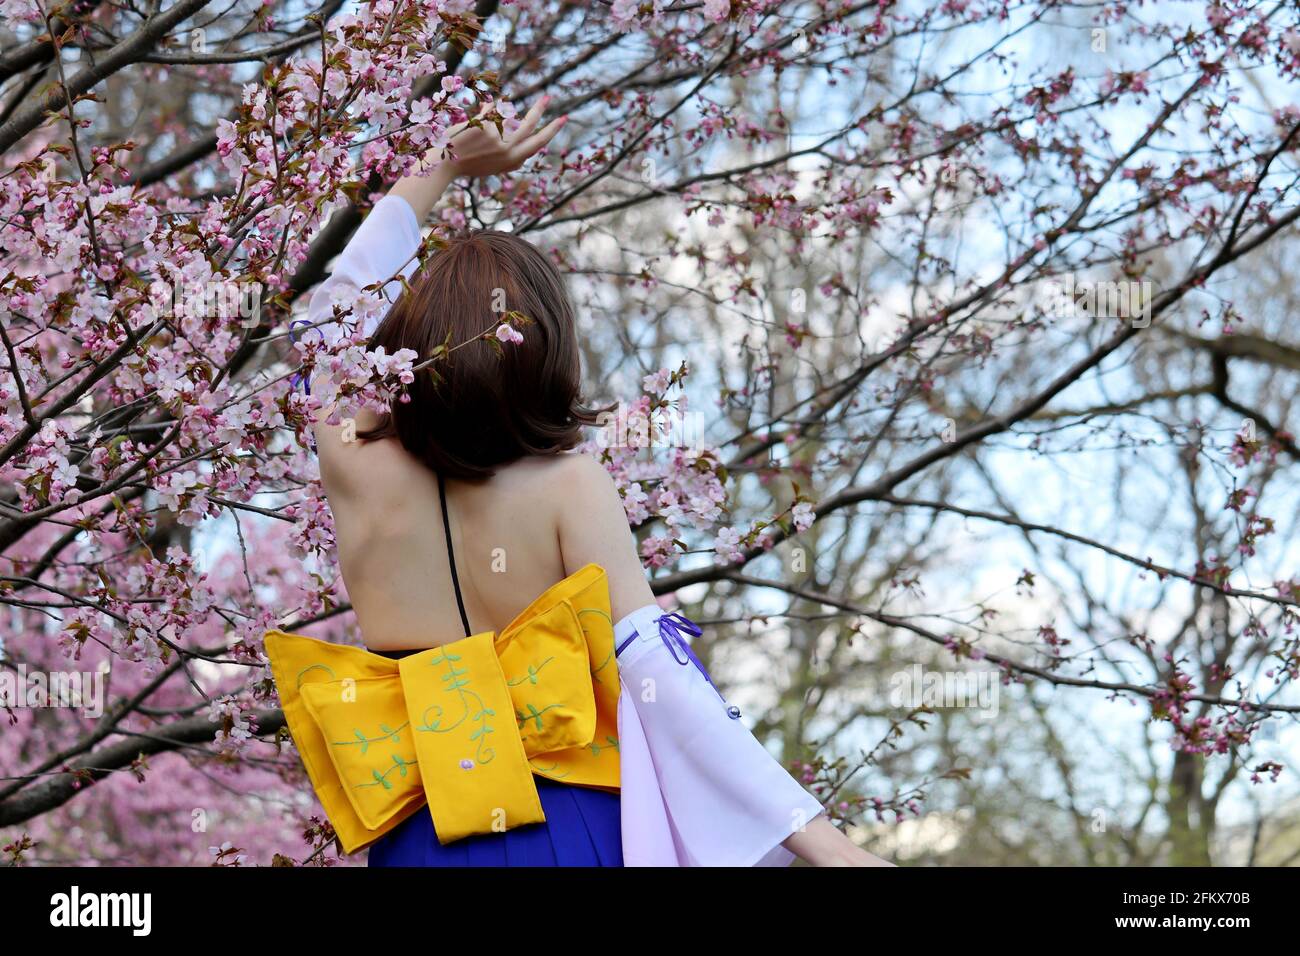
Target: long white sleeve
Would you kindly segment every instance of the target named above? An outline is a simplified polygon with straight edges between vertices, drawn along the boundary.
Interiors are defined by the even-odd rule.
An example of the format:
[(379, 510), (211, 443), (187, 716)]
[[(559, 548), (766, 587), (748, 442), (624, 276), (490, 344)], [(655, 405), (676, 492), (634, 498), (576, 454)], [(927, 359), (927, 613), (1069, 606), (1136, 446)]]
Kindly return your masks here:
[[(321, 335), (331, 343), (342, 337), (345, 331), (339, 322), (331, 320), (335, 303), (352, 304), (365, 286), (400, 273), (408, 278), (419, 265), (414, 257), (421, 240), (419, 223), (410, 205), (402, 197), (387, 195), (376, 204), (338, 257), (330, 276), (313, 292), (308, 309), (308, 321), (314, 326), (318, 322)], [(377, 310), (358, 310), (361, 332), (366, 338), (371, 334), (402, 290), (401, 282), (394, 280), (382, 288), (386, 302)]]
[(622, 840), (626, 866), (786, 866), (794, 857), (781, 842), (824, 811), (822, 806), (765, 749), (680, 646), (673, 650), (661, 637), (660, 619), (665, 614), (657, 605), (646, 605), (615, 624), (615, 636), (622, 691), (619, 702)]

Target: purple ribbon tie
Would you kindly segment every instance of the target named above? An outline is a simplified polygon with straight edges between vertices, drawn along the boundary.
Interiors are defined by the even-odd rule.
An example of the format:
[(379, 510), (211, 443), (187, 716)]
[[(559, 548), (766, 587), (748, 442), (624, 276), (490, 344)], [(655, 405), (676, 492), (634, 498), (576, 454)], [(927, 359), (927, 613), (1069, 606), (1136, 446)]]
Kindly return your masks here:
[[(296, 390), (301, 384), (306, 394), (311, 394), (311, 383), (310, 376), (303, 372), (301, 369), (290, 378), (290, 390)], [(297, 343), (298, 335), (294, 330), (299, 326), (312, 324), (310, 320), (304, 319), (290, 321), (289, 328), (290, 342)]]
[[(686, 636), (697, 637), (702, 634), (702, 629), (695, 623), (678, 612), (672, 612), (661, 615), (657, 620), (661, 638), (676, 662), (682, 665), (694, 664), (709, 683), (713, 683), (702, 663), (694, 652)], [(679, 647), (685, 656), (678, 656)]]
[[(661, 615), (656, 619), (661, 639), (677, 663), (683, 666), (693, 664), (726, 705), (725, 699), (712, 680), (706, 669), (693, 650), (686, 636), (697, 637), (702, 634), (702, 630), (697, 624), (678, 612), (668, 612)], [(635, 632), (616, 649), (616, 657), (640, 635)], [(733, 720), (740, 716), (739, 708), (728, 706), (728, 714)]]

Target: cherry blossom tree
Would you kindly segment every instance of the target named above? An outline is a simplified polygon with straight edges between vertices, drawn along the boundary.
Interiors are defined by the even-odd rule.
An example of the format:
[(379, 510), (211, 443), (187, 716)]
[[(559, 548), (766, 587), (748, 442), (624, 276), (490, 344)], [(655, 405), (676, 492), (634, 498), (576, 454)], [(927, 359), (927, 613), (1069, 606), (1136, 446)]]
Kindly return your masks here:
[[(357, 643), (307, 426), (313, 411), (398, 401), (414, 370), (455, 356), (382, 355), (354, 334), (328, 345), (304, 321), (306, 300), (381, 191), (467, 119), (504, 126), (543, 93), (571, 120), (547, 152), (519, 173), (461, 186), (435, 211), (422, 257), (464, 228), (509, 229), (539, 244), (568, 274), (580, 311), (590, 391), (618, 409), (585, 446), (617, 479), (655, 591), (709, 625), (700, 650), (722, 680), (740, 689), (751, 724), (861, 838), (878, 841), (972, 773), (970, 755), (931, 746), (938, 700), (884, 700), (879, 680), (916, 661), (940, 676), (988, 674), (1001, 693), (1050, 702), (1088, 700), (1143, 717), (1164, 825), (1149, 860), (1208, 862), (1220, 799), (1231, 788), (1291, 787), (1280, 730), (1296, 712), (1297, 639), (1295, 386), (1300, 344), (1285, 321), (1296, 248), (1300, 14), (1291, 2), (1176, 3), (601, 0), (148, 1), (0, 0), (0, 368), (0, 692), (0, 829), (7, 858), (22, 862), (332, 864), (337, 852), (283, 727), (260, 638), (271, 626)], [(349, 326), (377, 303), (370, 291), (334, 309)], [(1117, 806), (1112, 813), (1138, 833), (1150, 808)], [(337, 393), (303, 387), (326, 364)]]

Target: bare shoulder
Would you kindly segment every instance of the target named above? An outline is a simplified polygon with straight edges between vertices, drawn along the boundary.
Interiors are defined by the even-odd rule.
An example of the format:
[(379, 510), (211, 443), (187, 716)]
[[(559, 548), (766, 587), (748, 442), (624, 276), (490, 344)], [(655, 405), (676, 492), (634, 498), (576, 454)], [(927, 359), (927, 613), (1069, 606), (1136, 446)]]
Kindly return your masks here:
[(556, 469), (570, 479), (583, 481), (590, 485), (615, 490), (615, 485), (613, 479), (606, 467), (595, 457), (589, 454), (578, 452), (567, 452), (553, 457)]
[(429, 478), (423, 465), (406, 451), (396, 439), (386, 438), (369, 441), (358, 440), (345, 429), (317, 426), (316, 433), (318, 459), (326, 492), (332, 498), (351, 498), (378, 503), (387, 502), (394, 497), (404, 500), (428, 484)]
[(606, 468), (595, 457), (577, 452), (568, 452), (527, 460), (538, 482), (544, 485), (553, 500), (563, 503), (570, 502), (582, 508), (597, 507), (621, 502), (615, 481)]
[(582, 453), (567, 453), (544, 460), (545, 482), (555, 500), (559, 518), (559, 536), (565, 567), (571, 572), (589, 563), (600, 565), (607, 572), (612, 610), (616, 620), (637, 608), (654, 602), (615, 480), (597, 458)]

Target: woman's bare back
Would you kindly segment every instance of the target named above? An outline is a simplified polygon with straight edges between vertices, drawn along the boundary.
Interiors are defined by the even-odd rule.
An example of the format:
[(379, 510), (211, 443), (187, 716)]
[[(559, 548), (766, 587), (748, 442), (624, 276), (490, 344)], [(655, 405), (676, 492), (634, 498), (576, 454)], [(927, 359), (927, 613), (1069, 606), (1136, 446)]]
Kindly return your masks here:
[[(445, 485), (457, 573), (472, 633), (502, 629), (548, 587), (589, 562), (601, 564), (609, 574), (615, 617), (652, 601), (613, 482), (598, 462), (580, 454), (525, 458), (500, 467), (492, 478), (476, 483), (448, 480)], [(335, 521), (341, 569), (366, 646), (375, 650), (426, 648), (465, 637), (456, 602), (435, 474), (393, 440), (345, 443), (340, 429), (316, 426), (323, 479)]]

